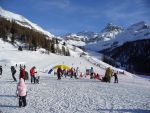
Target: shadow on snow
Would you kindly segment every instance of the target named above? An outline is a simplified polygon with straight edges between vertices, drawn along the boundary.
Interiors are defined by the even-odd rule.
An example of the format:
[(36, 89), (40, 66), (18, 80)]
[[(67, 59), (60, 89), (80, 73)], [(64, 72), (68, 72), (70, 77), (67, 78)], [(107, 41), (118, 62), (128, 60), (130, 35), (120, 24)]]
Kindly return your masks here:
[(107, 112), (109, 111), (110, 112), (124, 112), (137, 113), (150, 113), (150, 110), (136, 109), (97, 109), (97, 111), (101, 112), (99, 111), (104, 112), (108, 111)]

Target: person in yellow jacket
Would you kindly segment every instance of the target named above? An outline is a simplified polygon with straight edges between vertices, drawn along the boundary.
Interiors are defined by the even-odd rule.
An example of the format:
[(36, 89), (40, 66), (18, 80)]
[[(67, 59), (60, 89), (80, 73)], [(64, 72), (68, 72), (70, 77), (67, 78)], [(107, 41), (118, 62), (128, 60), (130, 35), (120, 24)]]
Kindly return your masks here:
[(105, 76), (106, 78), (106, 82), (109, 82), (110, 83), (113, 72), (113, 71), (109, 66), (106, 70)]

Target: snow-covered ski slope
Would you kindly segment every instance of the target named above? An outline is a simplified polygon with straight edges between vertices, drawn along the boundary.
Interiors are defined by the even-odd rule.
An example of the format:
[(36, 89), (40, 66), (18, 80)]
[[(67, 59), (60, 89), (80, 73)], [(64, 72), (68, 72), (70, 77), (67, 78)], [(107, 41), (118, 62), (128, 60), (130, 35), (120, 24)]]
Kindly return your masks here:
[[(124, 75), (119, 75), (119, 84), (113, 83), (113, 77), (111, 83), (107, 83), (101, 82), (97, 80), (90, 80), (87, 76), (87, 78), (76, 79), (67, 77), (68, 78), (63, 78), (59, 81), (53, 73), (49, 75), (45, 72), (53, 66), (57, 64), (64, 64), (75, 67), (79, 66), (80, 70), (84, 73), (86, 68), (94, 67), (94, 71), (104, 76), (105, 70), (95, 66), (83, 58), (77, 57), (70, 57), (60, 56), (52, 54), (48, 55), (42, 54), (38, 52), (24, 51), (20, 52), (10, 44), (0, 41), (0, 63), (3, 67), (3, 74), (0, 80), (0, 112), (5, 113), (125, 113), (123, 112), (130, 113), (150, 113), (150, 78), (144, 78), (140, 77), (127, 73)], [(10, 66), (17, 63), (18, 64), (25, 64), (27, 68), (27, 72), (32, 66), (36, 66), (38, 71), (37, 75), (40, 76), (40, 84), (31, 84), (30, 81), (26, 81), (28, 88), (27, 103), (28, 103), (27, 107), (23, 108), (18, 108), (18, 99), (16, 96), (16, 87), (17, 83), (13, 81), (10, 70)], [(17, 71), (16, 76), (18, 81), (19, 71), (19, 66), (16, 67)]]

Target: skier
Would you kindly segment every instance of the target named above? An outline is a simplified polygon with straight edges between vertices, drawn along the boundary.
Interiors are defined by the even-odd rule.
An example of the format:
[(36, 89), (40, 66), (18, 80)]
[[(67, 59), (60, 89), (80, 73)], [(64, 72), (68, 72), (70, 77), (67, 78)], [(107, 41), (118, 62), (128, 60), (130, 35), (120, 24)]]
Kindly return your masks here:
[(97, 73), (98, 74), (95, 73), (94, 79), (101, 80), (101, 78), (99, 74)]
[(65, 68), (63, 71), (63, 75), (65, 76), (66, 79), (67, 74), (67, 70)]
[(20, 70), (20, 77), (18, 78), (23, 78), (25, 82), (26, 78), (26, 75), (25, 70), (21, 65)]
[(70, 70), (70, 77), (72, 78), (74, 75), (74, 71), (73, 66)]
[(59, 81), (61, 78), (61, 74), (63, 73), (61, 67), (58, 67), (57, 72), (57, 76)]
[(0, 75), (2, 75), (2, 70), (3, 72), (1, 64), (0, 67)]
[(31, 82), (32, 83), (33, 81), (35, 85), (36, 82), (36, 79), (35, 74), (37, 73), (36, 68), (34, 65), (30, 70)]
[(114, 73), (113, 77), (114, 75), (114, 83), (118, 83), (118, 78), (117, 73)]
[(82, 78), (83, 77), (83, 73), (81, 72), (80, 71), (80, 76), (78, 77)]
[(15, 76), (16, 70), (14, 66), (11, 66), (11, 70), (12, 76), (15, 82), (16, 81), (17, 81)]
[(94, 72), (94, 71), (93, 67), (91, 67), (90, 72), (90, 79), (93, 79), (94, 74), (93, 76)]
[(17, 93), (16, 91), (17, 95), (18, 97), (19, 95), (19, 107), (25, 107), (27, 104), (26, 100), (27, 92), (27, 88), (23, 78), (20, 78), (20, 80), (17, 86)]
[(77, 67), (76, 70), (76, 78), (80, 77), (79, 76), (79, 67)]
[(76, 71), (74, 67), (73, 70), (73, 74), (74, 78), (77, 78), (76, 73)]

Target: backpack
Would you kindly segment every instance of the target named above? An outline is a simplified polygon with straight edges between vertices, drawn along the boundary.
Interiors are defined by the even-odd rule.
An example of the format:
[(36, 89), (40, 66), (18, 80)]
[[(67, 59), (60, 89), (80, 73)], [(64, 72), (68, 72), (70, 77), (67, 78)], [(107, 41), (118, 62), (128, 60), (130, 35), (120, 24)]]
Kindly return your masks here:
[(28, 80), (29, 79), (29, 75), (27, 71), (25, 71), (25, 78), (23, 79)]

